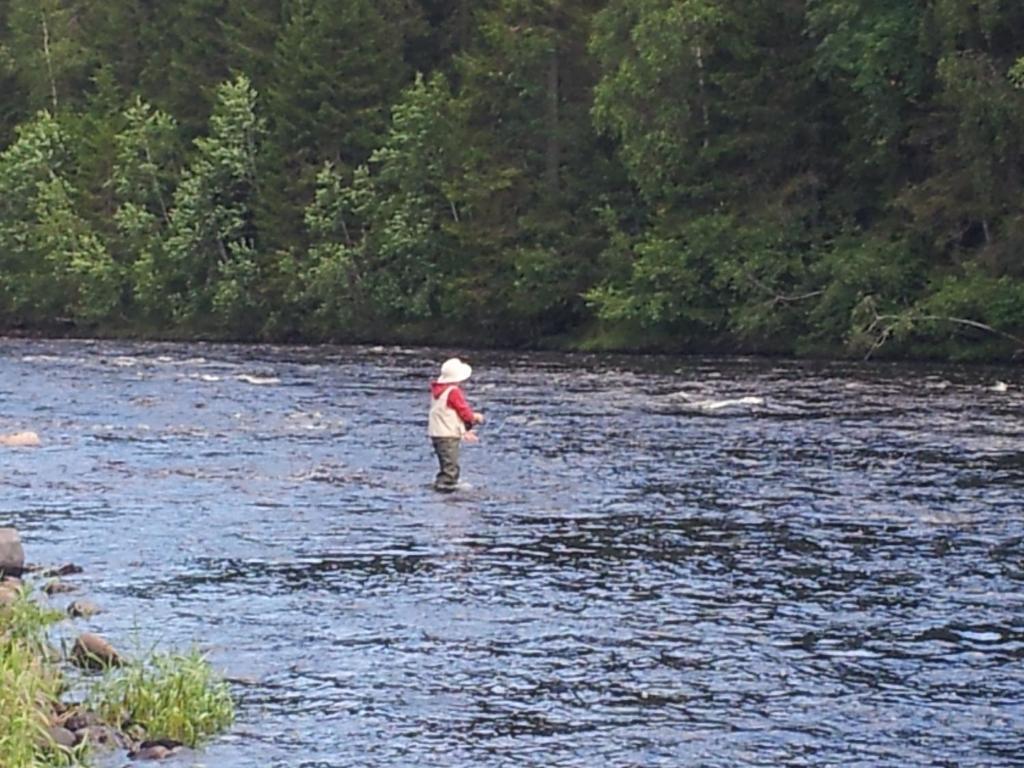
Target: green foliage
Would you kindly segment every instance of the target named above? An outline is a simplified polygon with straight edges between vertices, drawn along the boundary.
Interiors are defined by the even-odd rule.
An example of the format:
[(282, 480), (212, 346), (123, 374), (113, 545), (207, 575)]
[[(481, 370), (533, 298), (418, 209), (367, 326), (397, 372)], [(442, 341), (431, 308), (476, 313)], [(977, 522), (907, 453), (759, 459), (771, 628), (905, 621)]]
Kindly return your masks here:
[(256, 94), (246, 77), (241, 76), (219, 88), (216, 106), (210, 121), (210, 135), (195, 140), (196, 155), (176, 189), (168, 222), (168, 234), (161, 253), (144, 263), (152, 272), (140, 276), (140, 284), (163, 290), (174, 322), (193, 327), (212, 320), (220, 331), (233, 332), (254, 326), (261, 311), (255, 236), (251, 223), (258, 190), (256, 167), (259, 146), (265, 133), (264, 122), (256, 113)]
[(1014, 87), (1018, 89), (1024, 88), (1024, 57), (1023, 57), (1016, 60), (1009, 70), (1008, 75), (1009, 78)]
[(121, 275), (103, 243), (86, 220), (78, 212), (75, 199), (77, 193), (71, 181), (70, 161), (61, 128), (51, 115), (44, 112), (20, 131), (18, 140), (0, 155), (0, 315), (15, 323), (45, 322), (60, 317), (94, 321), (110, 316), (118, 303)]
[(809, 325), (813, 330), (803, 342), (806, 346), (825, 345), (840, 340), (852, 351), (860, 352), (873, 342), (867, 329), (879, 313), (898, 314), (911, 306), (922, 288), (922, 261), (906, 241), (868, 241), (861, 236), (845, 235), (837, 238), (825, 247), (823, 257), (814, 267), (816, 283), (822, 286), (820, 295), (814, 299), (809, 316)]
[(10, 30), (8, 48), (18, 81), (26, 91), (29, 110), (35, 111), (45, 109), (57, 113), (76, 100), (93, 64), (93, 60), (77, 18), (79, 4), (68, 0), (9, 0), (7, 21)]
[[(62, 618), (62, 613), (40, 606), (25, 587), (12, 602), (0, 601), (0, 764), (6, 768), (50, 768), (83, 764), (87, 747), (86, 743), (71, 750), (57, 746), (47, 734), (55, 712), (60, 711), (61, 695), (68, 687), (62, 673), (58, 655), (48, 644), (47, 630)], [(186, 654), (152, 653), (147, 660), (108, 670), (100, 680), (87, 685), (89, 708), (114, 727), (139, 726), (147, 739), (173, 739), (195, 746), (230, 725), (234, 718), (234, 704), (226, 683), (217, 678), (206, 659), (195, 651)]]
[(1006, 166), (1006, 157), (1018, 157), (1024, 147), (1024, 95), (1017, 92), (989, 56), (981, 53), (959, 52), (939, 60), (937, 72), (942, 88), (941, 103), (956, 110), (954, 154), (965, 171), (970, 198), (961, 201), (965, 214), (984, 221), (998, 215), (1008, 198), (1019, 193), (1018, 170)]
[(639, 0), (614, 0), (596, 16), (591, 48), (601, 65), (603, 76), (595, 90), (593, 112), (596, 125), (621, 141), (620, 151), (634, 181), (650, 201), (663, 200), (682, 184), (699, 184), (702, 171), (702, 149), (708, 150), (713, 136), (709, 79), (711, 63), (719, 49), (738, 43), (735, 38), (737, 19), (714, 0), (659, 1)]
[(450, 161), (453, 152), (448, 87), (443, 77), (437, 77), (428, 82), (418, 78), (394, 109), (391, 129), (384, 145), (370, 158), (370, 165), (358, 168), (348, 186), (344, 184), (338, 171), (329, 165), (320, 173), (315, 201), (305, 213), (311, 240), (311, 265), (307, 285), (324, 333), (331, 329), (351, 331), (355, 318), (368, 325), (380, 321), (403, 322), (421, 320), (436, 312), (444, 261), (451, 254), (452, 242), (446, 231), (447, 222), (458, 220), (458, 201), (449, 195)]
[(690, 339), (696, 339), (705, 333), (720, 331), (725, 323), (725, 312), (713, 299), (713, 287), (717, 279), (716, 266), (719, 259), (735, 256), (741, 246), (736, 231), (736, 221), (731, 215), (700, 217), (682, 227), (677, 235), (669, 236), (648, 235), (633, 244), (635, 257), (627, 285), (606, 285), (592, 290), (587, 297), (597, 308), (600, 317), (605, 320), (632, 320), (646, 326), (666, 326)]
[(1012, 344), (1024, 245), (1024, 59), (1020, 42), (1024, 5), (1010, 0), (809, 0), (805, 3), (762, 0), (288, 0), (183, 0), (177, 3), (0, 0), (0, 326), (49, 329), (68, 320), (82, 330), (256, 338), (459, 340), (503, 344), (588, 343), (661, 348), (848, 354), (888, 351), (956, 356), (980, 333), (1003, 340), (983, 347), (1001, 356)]
[[(917, 310), (922, 319), (917, 331), (931, 340), (947, 342), (961, 340), (961, 345), (951, 347), (952, 353), (960, 358), (973, 351), (975, 357), (1001, 352), (1014, 355), (1024, 349), (1024, 283), (1006, 276), (995, 278), (976, 268), (969, 268), (964, 273), (946, 276), (937, 282), (928, 296), (919, 303)], [(990, 345), (1001, 345), (1003, 349), (992, 349)], [(979, 341), (987, 343), (988, 347), (978, 345)]]
[(815, 41), (814, 68), (819, 79), (849, 89), (855, 97), (848, 97), (851, 108), (843, 111), (843, 118), (857, 145), (857, 151), (876, 162), (889, 161), (905, 126), (906, 113), (926, 87), (927, 63), (919, 54), (916, 45), (924, 11), (918, 3), (874, 1), (866, 3), (847, 0), (812, 0), (808, 5), (807, 17), (808, 29)]
[(257, 210), (257, 223), (267, 234), (267, 243), (280, 250), (303, 244), (302, 207), (309, 203), (314, 193), (316, 177), (324, 162), (330, 162), (346, 175), (367, 159), (383, 140), (388, 126), (388, 111), (409, 77), (402, 58), (404, 21), (395, 17), (396, 1), (376, 2), (369, 0), (302, 0), (281, 5), (282, 24), (272, 49), (262, 54), (267, 64), (266, 104), (272, 121), (261, 171), (267, 181), (264, 204)]
[(383, 138), (387, 125), (387, 108), (400, 91), (405, 74), (401, 55), (402, 39), (389, 32), (385, 6), (368, 0), (301, 0), (291, 5), (287, 21), (275, 45), (268, 102), (274, 121), (273, 143), (287, 156), (308, 165), (328, 161), (350, 168), (365, 161)]
[[(233, 75), (227, 53), (228, 45), (219, 22), (224, 11), (225, 0), (177, 0), (173, 3), (133, 3), (129, 0), (115, 0), (135, 6), (130, 10), (136, 17), (137, 31), (133, 47), (135, 55), (142, 50), (142, 60), (138, 80), (142, 84), (144, 98), (175, 117), (185, 132), (183, 138), (190, 139), (203, 132), (222, 83)], [(132, 39), (121, 41), (130, 44)]]
[(163, 247), (170, 225), (170, 203), (178, 180), (180, 151), (176, 122), (170, 117), (137, 98), (124, 112), (124, 128), (114, 139), (116, 156), (111, 175), (111, 183), (115, 194), (116, 208), (112, 216), (117, 229), (112, 246), (117, 260), (130, 271), (134, 313), (138, 316), (157, 322), (169, 322), (170, 314), (158, 267), (165, 259)]
[(46, 768), (73, 764), (73, 754), (52, 744), (46, 736), (50, 716), (62, 690), (62, 680), (58, 670), (45, 662), (47, 628), (60, 618), (60, 613), (42, 608), (29, 598), (27, 590), (23, 590), (12, 604), (0, 603), (0, 764), (8, 768)]
[(234, 719), (234, 704), (227, 685), (216, 677), (206, 659), (196, 650), (186, 654), (156, 653), (146, 660), (108, 671), (90, 694), (90, 704), (105, 720), (123, 726), (140, 725), (148, 740), (169, 739), (196, 746), (214, 734), (230, 726)]

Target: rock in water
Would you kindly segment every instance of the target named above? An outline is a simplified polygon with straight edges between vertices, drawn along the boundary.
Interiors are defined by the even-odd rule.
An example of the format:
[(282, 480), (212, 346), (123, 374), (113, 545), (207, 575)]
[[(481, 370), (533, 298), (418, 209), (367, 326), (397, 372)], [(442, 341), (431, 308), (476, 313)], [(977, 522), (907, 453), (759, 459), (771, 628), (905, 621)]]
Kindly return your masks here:
[(102, 668), (120, 665), (122, 661), (120, 654), (101, 636), (91, 633), (82, 633), (75, 642), (72, 652), (72, 660), (81, 667)]
[(60, 594), (64, 594), (75, 591), (75, 587), (62, 581), (59, 579), (52, 579), (43, 586), (43, 592), (50, 596)]
[(28, 431), (10, 434), (0, 435), (0, 445), (27, 447), (36, 447), (40, 445), (41, 441), (36, 433)]
[(12, 528), (0, 528), (0, 576), (6, 575), (17, 577), (21, 575), (25, 566), (25, 559), (20, 537), (16, 529)]
[(138, 748), (129, 752), (129, 758), (137, 760), (162, 760), (175, 755), (181, 751), (183, 744), (172, 740), (162, 739), (161, 740), (143, 741)]
[(86, 600), (76, 600), (69, 605), (67, 611), (69, 616), (73, 618), (89, 618), (102, 611), (96, 604)]

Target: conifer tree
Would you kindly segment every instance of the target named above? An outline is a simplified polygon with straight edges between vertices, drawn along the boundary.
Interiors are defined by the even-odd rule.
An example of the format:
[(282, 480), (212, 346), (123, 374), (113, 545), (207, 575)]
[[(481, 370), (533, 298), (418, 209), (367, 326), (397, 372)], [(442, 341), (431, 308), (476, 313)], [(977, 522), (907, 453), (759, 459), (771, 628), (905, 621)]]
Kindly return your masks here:
[(268, 181), (265, 205), (259, 216), (262, 228), (270, 231), (274, 248), (303, 241), (302, 208), (312, 200), (316, 176), (324, 162), (331, 162), (341, 173), (350, 174), (384, 139), (390, 106), (404, 83), (406, 72), (402, 59), (402, 41), (381, 10), (387, 6), (368, 0), (295, 0), (289, 4), (284, 27), (275, 46), (267, 95), (268, 110), (273, 118), (263, 164)]
[(85, 0), (8, 0), (7, 19), (9, 38), (6, 46), (9, 63), (26, 94), (28, 111), (47, 110), (54, 114), (81, 104), (81, 95), (85, 92), (94, 62), (77, 20), (78, 16), (84, 9)]
[(219, 88), (208, 136), (195, 139), (195, 155), (176, 190), (168, 221), (169, 230), (160, 261), (153, 263), (154, 274), (146, 279), (162, 287), (171, 303), (171, 313), (176, 323), (198, 328), (211, 321), (218, 330), (230, 333), (253, 332), (259, 329), (261, 296), (259, 283), (260, 269), (257, 235), (253, 225), (253, 210), (259, 193), (256, 172), (258, 153), (265, 131), (263, 119), (257, 115), (256, 94), (247, 78), (241, 76)]

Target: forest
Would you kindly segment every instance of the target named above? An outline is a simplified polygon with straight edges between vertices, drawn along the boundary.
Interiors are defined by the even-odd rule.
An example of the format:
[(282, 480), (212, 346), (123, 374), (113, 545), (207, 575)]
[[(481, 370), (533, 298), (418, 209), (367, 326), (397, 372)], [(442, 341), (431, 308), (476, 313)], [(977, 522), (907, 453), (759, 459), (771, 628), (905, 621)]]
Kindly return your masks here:
[(152, 0), (0, 0), (0, 332), (283, 342), (375, 342), (567, 349), (1010, 361), (1024, 348), (1024, 3), (1015, 0)]

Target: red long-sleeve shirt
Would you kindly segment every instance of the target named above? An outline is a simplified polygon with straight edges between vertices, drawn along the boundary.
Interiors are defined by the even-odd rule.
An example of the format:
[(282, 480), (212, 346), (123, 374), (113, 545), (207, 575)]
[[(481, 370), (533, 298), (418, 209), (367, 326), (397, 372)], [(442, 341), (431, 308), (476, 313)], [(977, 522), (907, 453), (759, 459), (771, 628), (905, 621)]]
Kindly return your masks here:
[(451, 387), (452, 391), (448, 394), (447, 406), (454, 409), (468, 429), (474, 425), (473, 417), (474, 413), (466, 400), (464, 395), (458, 385), (448, 384), (433, 382), (431, 385), (431, 391), (432, 397), (436, 399), (443, 393), (445, 389)]

